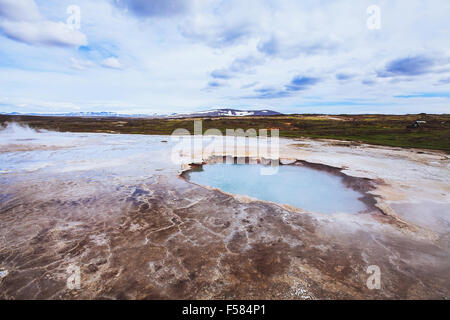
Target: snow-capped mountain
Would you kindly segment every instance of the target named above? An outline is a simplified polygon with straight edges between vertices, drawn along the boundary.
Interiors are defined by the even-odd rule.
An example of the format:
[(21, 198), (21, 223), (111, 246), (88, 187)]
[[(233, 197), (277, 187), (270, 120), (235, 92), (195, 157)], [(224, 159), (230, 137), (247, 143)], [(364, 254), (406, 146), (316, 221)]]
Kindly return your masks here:
[(190, 113), (186, 114), (173, 114), (169, 117), (183, 118), (202, 117), (233, 117), (254, 116), (266, 116), (283, 115), (280, 113), (275, 111), (269, 110), (248, 110), (226, 109), (216, 109), (212, 110)]

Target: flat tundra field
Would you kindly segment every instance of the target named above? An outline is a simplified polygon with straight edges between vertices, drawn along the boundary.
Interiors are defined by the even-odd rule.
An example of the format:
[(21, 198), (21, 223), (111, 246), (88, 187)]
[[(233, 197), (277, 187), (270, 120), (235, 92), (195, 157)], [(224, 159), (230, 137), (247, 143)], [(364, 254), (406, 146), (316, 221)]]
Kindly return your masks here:
[[(315, 115), (293, 115), (285, 116), (200, 118), (204, 131), (211, 128), (220, 129), (225, 136), (225, 129), (265, 129), (276, 128), (280, 130), (280, 137), (302, 138), (300, 137), (332, 139), (361, 142), (389, 146), (442, 150), (450, 152), (450, 114), (439, 115), (419, 114), (417, 115), (339, 115), (335, 116)], [(22, 122), (33, 128), (72, 132), (122, 133), (123, 134), (146, 134), (169, 135), (177, 128), (184, 128), (193, 132), (193, 119), (126, 118), (66, 117), (15, 116), (0, 115), (0, 123), (11, 122)], [(419, 128), (409, 128), (416, 121), (427, 121)]]

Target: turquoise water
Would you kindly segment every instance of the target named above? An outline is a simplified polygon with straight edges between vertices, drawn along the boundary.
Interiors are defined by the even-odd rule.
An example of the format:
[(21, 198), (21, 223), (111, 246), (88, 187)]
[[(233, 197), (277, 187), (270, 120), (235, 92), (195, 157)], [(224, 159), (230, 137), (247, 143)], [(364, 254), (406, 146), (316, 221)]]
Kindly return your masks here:
[(260, 170), (263, 165), (255, 164), (210, 164), (189, 173), (189, 181), (198, 184), (218, 188), (228, 193), (246, 195), (257, 199), (275, 202), (281, 204), (286, 204), (310, 211), (329, 213), (345, 212), (354, 213), (365, 211), (367, 207), (360, 199), (362, 194), (345, 186), (342, 177), (326, 172), (302, 166), (283, 165), (278, 168), (278, 173), (271, 175), (261, 175)]

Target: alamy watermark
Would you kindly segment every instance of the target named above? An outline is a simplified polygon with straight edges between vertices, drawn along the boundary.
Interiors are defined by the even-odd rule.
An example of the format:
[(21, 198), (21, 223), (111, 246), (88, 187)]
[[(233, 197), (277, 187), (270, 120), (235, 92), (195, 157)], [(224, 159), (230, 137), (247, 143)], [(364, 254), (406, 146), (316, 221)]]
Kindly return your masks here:
[(69, 29), (74, 30), (79, 30), (81, 27), (81, 10), (79, 6), (75, 5), (69, 5), (66, 11), (69, 16), (66, 21), (66, 23)]
[(67, 272), (69, 276), (66, 281), (66, 285), (69, 290), (79, 290), (81, 287), (81, 271), (79, 266), (71, 264), (67, 269)]
[(172, 140), (177, 142), (172, 149), (171, 160), (176, 164), (201, 164), (208, 158), (212, 156), (220, 156), (216, 162), (221, 162), (234, 163), (235, 158), (238, 164), (244, 164), (247, 158), (250, 163), (263, 160), (268, 165), (260, 168), (260, 175), (272, 175), (278, 173), (279, 159), (279, 129), (270, 129), (270, 136), (268, 129), (261, 129), (257, 130), (252, 128), (244, 131), (243, 129), (226, 129), (224, 136), (221, 130), (214, 128), (210, 128), (203, 132), (202, 121), (197, 119), (194, 123), (194, 133), (192, 136), (190, 131), (184, 128), (175, 129), (171, 136)]
[(366, 282), (367, 288), (371, 290), (377, 289), (381, 289), (381, 271), (378, 265), (369, 265), (365, 273), (370, 274)]
[(381, 8), (377, 5), (372, 5), (368, 7), (366, 11), (369, 16), (367, 19), (366, 24), (368, 29), (371, 30), (377, 30), (381, 29)]

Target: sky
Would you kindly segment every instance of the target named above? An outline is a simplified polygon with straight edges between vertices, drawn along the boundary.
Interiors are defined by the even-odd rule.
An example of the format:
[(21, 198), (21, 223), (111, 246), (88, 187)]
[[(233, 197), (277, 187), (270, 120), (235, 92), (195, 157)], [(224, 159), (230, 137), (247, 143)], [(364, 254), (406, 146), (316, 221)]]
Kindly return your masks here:
[(270, 109), (285, 113), (317, 113), (336, 114), (381, 113), (394, 114), (417, 113), (450, 113), (450, 0), (358, 0), (131, 0), (0, 0), (0, 112), (40, 113), (91, 112), (107, 111), (122, 113), (164, 114), (190, 112), (221, 108), (252, 109)]

